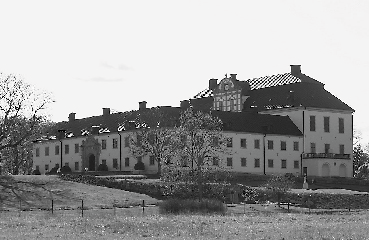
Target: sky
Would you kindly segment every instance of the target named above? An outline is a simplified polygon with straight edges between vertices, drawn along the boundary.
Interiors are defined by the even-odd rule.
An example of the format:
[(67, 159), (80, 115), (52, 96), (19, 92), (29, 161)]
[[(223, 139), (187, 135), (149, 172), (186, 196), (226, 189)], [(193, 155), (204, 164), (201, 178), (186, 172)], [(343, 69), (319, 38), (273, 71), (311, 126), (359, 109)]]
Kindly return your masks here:
[(326, 89), (354, 109), (354, 127), (362, 133), (363, 143), (369, 143), (369, 114), (367, 109), (369, 54), (369, 1), (363, 0), (318, 0), (300, 1), (296, 0), (206, 1), (165, 1), (161, 0), (149, 1), (93, 1), (71, 0), (55, 1), (6, 1), (0, 0), (0, 72), (4, 74), (14, 74), (38, 88), (50, 93), (55, 101), (46, 109), (50, 119), (55, 122), (68, 120), (68, 113), (75, 112), (77, 119), (101, 115), (103, 107), (120, 112), (138, 109), (138, 102), (147, 101), (147, 107), (164, 106), (179, 106), (181, 100), (189, 99), (208, 86), (208, 80), (212, 78), (222, 79), (226, 73), (236, 73), (239, 80), (289, 72), (291, 64), (300, 64), (303, 73), (325, 84)]

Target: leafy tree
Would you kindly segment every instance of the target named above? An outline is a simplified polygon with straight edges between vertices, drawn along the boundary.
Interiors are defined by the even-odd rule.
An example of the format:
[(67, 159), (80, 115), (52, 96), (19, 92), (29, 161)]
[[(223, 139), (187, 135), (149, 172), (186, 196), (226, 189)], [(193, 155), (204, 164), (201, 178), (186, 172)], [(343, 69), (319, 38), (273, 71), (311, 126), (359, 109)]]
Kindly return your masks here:
[(159, 177), (161, 174), (162, 162), (167, 163), (173, 156), (173, 144), (172, 140), (174, 131), (173, 130), (174, 122), (173, 118), (167, 115), (158, 107), (157, 108), (147, 109), (144, 111), (139, 113), (134, 122), (136, 127), (136, 131), (132, 132), (129, 137), (129, 145), (131, 154), (137, 158), (142, 157), (149, 155), (153, 156), (158, 165), (158, 171)]
[(187, 159), (193, 171), (195, 168), (198, 176), (197, 180), (199, 192), (199, 200), (202, 201), (203, 187), (203, 181), (204, 183), (203, 173), (212, 168), (214, 159), (219, 165), (219, 156), (222, 154), (229, 153), (226, 147), (226, 137), (223, 135), (222, 130), (223, 125), (221, 120), (217, 117), (213, 116), (209, 113), (205, 113), (200, 111), (196, 112), (191, 107), (184, 112), (183, 112), (180, 118), (180, 126), (176, 128), (176, 140), (173, 144), (180, 159)]
[(356, 144), (358, 145), (354, 146), (353, 153), (354, 173), (354, 177), (359, 178), (367, 178), (369, 175), (369, 154), (362, 148), (361, 144)]
[(294, 182), (293, 180), (283, 176), (275, 175), (274, 176), (270, 178), (264, 186), (267, 190), (268, 195), (273, 198), (276, 198), (279, 206), (281, 201), (286, 195), (290, 189), (294, 186)]

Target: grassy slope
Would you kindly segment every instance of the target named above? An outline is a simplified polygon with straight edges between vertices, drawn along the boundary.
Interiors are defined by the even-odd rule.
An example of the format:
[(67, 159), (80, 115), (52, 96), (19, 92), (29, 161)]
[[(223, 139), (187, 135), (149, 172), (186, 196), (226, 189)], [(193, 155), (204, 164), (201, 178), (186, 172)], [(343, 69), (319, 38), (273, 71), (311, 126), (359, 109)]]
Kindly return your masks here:
[(81, 199), (84, 199), (84, 207), (90, 208), (111, 207), (114, 203), (119, 206), (129, 206), (141, 204), (144, 199), (146, 204), (154, 204), (159, 201), (146, 195), (119, 190), (96, 186), (92, 186), (79, 183), (63, 181), (54, 176), (15, 176), (15, 179), (27, 182), (38, 183), (43, 183), (46, 190), (38, 188), (31, 188), (22, 184), (20, 187), (26, 191), (20, 192), (16, 192), (18, 196), (14, 193), (10, 191), (2, 192), (2, 197), (7, 197), (2, 203), (2, 209), (10, 209), (19, 208), (19, 198), (22, 199), (22, 208), (51, 208), (51, 199), (54, 199), (54, 207), (57, 208), (65, 207), (75, 209), (81, 206)]

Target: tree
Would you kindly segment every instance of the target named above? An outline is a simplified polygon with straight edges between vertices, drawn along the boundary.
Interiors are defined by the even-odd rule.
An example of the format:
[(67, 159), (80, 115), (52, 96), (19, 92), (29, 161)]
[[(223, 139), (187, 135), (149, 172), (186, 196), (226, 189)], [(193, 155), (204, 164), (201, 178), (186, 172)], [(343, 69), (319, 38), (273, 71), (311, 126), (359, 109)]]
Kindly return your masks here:
[(6, 75), (0, 74), (0, 148), (1, 158), (5, 161), (4, 166), (10, 169), (11, 173), (16, 174), (20, 173), (20, 168), (25, 170), (26, 173), (30, 166), (32, 153), (31, 154), (32, 146), (31, 142), (39, 133), (46, 119), (44, 112), (46, 105), (52, 101), (48, 94), (37, 90), (28, 84), (13, 75)]
[(355, 147), (354, 145), (353, 154), (354, 174), (354, 177), (361, 178), (365, 178), (369, 177), (369, 154), (362, 148), (361, 144), (357, 144)]
[(293, 186), (294, 185), (294, 181), (293, 180), (283, 176), (273, 175), (267, 182), (264, 186), (267, 190), (268, 194), (273, 198), (277, 198), (278, 206), (280, 206), (280, 203), (283, 198), (287, 193)]
[(202, 201), (203, 181), (203, 172), (208, 170), (212, 166), (214, 158), (219, 165), (219, 156), (222, 154), (228, 153), (226, 146), (226, 138), (223, 134), (222, 130), (223, 124), (221, 120), (217, 117), (213, 116), (209, 113), (205, 113), (200, 111), (195, 112), (191, 107), (184, 112), (182, 114), (180, 118), (180, 126), (176, 128), (176, 140), (174, 145), (179, 157), (190, 160), (191, 169), (196, 169), (198, 175), (197, 179), (199, 191), (199, 200)]
[(158, 175), (161, 176), (161, 166), (163, 162), (166, 163), (172, 158), (173, 154), (173, 144), (172, 140), (174, 131), (173, 130), (174, 122), (173, 118), (167, 115), (158, 107), (156, 108), (148, 109), (138, 114), (134, 122), (136, 130), (130, 134), (129, 139), (129, 145), (131, 154), (137, 158), (146, 156), (147, 155), (151, 155), (158, 164)]

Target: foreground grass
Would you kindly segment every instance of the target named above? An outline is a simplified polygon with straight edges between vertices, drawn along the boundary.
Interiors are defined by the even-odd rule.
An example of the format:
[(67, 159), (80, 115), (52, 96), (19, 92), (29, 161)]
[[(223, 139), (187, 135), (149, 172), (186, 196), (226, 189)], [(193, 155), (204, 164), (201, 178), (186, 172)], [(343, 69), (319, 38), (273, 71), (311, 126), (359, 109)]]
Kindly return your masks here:
[(63, 214), (52, 214), (48, 212), (22, 212), (20, 218), (17, 214), (10, 212), (3, 212), (0, 221), (0, 239), (145, 239), (149, 238), (160, 239), (368, 239), (369, 230), (367, 226), (369, 222), (369, 212), (365, 211), (353, 213), (322, 215), (274, 213), (265, 214), (251, 213), (244, 215), (231, 216), (199, 215), (161, 215), (154, 213), (143, 216), (137, 213), (127, 214), (118, 214), (114, 217), (106, 210), (89, 210), (83, 219), (73, 211), (63, 211)]

